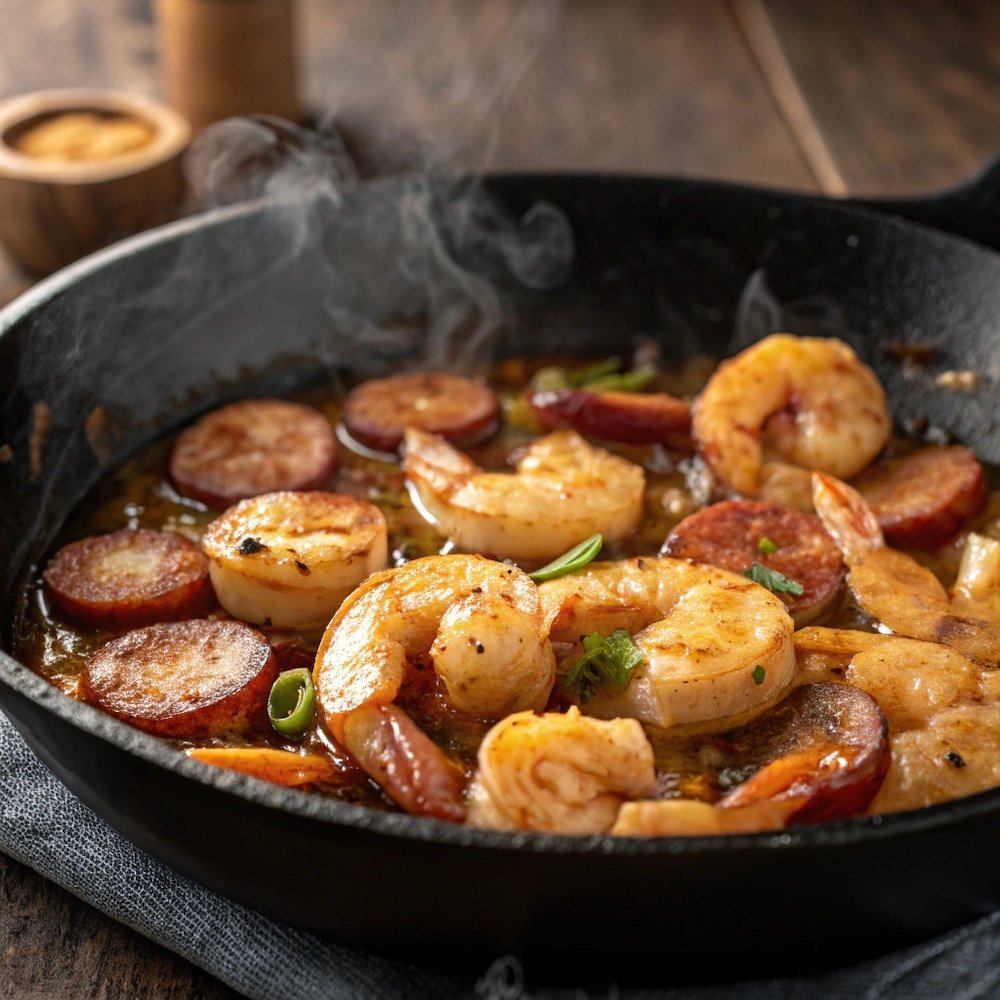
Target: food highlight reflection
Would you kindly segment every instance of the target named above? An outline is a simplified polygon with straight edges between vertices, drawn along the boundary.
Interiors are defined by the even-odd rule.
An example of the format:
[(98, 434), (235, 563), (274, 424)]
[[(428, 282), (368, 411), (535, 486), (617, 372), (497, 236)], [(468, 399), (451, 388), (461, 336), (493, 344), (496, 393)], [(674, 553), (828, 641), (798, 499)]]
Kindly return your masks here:
[[(129, 376), (153, 364), (169, 383), (176, 337), (240, 311), (248, 288), (282, 284), (290, 270), (310, 268), (309, 324), (275, 297), (274, 314), (244, 316), (246, 328), (289, 331), (289, 362), (258, 371), (253, 337), (220, 344), (193, 398), (239, 397), (113, 471), (76, 512), (23, 596), (17, 653), (61, 689), (174, 744), (200, 761), (353, 803), (487, 828), (647, 837), (752, 832), (921, 806), (997, 784), (991, 740), (995, 653), (995, 507), (976, 457), (960, 446), (920, 449), (892, 437), (884, 390), (855, 353), (835, 302), (777, 302), (759, 271), (743, 289), (729, 359), (672, 364), (640, 337), (613, 359), (530, 358), (509, 350), (511, 287), (538, 294), (561, 288), (573, 273), (574, 234), (560, 207), (542, 200), (512, 214), (476, 179), (441, 182), (419, 177), (368, 190), (362, 213), (349, 204), (360, 175), (341, 136), (256, 117), (225, 122), (203, 134), (190, 157), (199, 199), (233, 221), (182, 244), (166, 272), (121, 308), (140, 322), (171, 320), (152, 354), (121, 345), (117, 373), (102, 380), (101, 425), (87, 437), (100, 460), (127, 444)], [(364, 254), (328, 253), (331, 228), (355, 237)], [(92, 323), (107, 303), (77, 302), (67, 325)], [(266, 198), (270, 211), (248, 214), (240, 202)], [(241, 266), (243, 240), (266, 251)], [(64, 364), (92, 363), (70, 343)], [(681, 352), (698, 334), (679, 321)], [(304, 370), (321, 384), (302, 392)], [(206, 262), (226, 260), (216, 277)]]
[[(540, 358), (507, 358), (485, 377), (426, 371), (400, 392), (399, 376), (358, 380), (345, 392), (313, 392), (294, 404), (252, 399), (215, 411), (114, 474), (77, 514), (67, 533), (84, 538), (61, 548), (28, 593), (18, 653), (62, 689), (181, 747), (201, 761), (377, 808), (490, 828), (630, 836), (697, 835), (767, 830), (923, 805), (997, 784), (990, 741), (997, 634), (993, 604), (1000, 545), (988, 535), (996, 516), (982, 468), (968, 449), (894, 440), (885, 395), (873, 373), (842, 341), (773, 333), (711, 370), (700, 361), (672, 370), (643, 346), (630, 361), (591, 363)], [(124, 494), (150, 538), (186, 536), (208, 556), (194, 581), (171, 570), (172, 548), (159, 544), (111, 545)], [(382, 454), (335, 445), (330, 428), (342, 420), (349, 440), (377, 441)], [(279, 407), (303, 407), (303, 419), (277, 424), (266, 415)], [(748, 380), (760, 386), (753, 420), (740, 408)], [(202, 611), (205, 578), (218, 604)], [(594, 434), (593, 408), (612, 417)], [(951, 595), (939, 580), (957, 574)]]

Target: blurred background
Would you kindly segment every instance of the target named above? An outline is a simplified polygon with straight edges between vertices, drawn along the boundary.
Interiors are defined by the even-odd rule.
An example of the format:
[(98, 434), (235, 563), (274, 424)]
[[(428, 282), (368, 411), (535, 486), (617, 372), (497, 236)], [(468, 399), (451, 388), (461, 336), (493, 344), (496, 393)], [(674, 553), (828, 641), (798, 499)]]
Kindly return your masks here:
[[(969, 175), (1000, 149), (1000, 5), (991, 0), (840, 0), (617, 0), (422, 0), (88, 0), (2, 0), (5, 30), (0, 35), (0, 100), (40, 88), (94, 86), (164, 99), (195, 119), (196, 128), (227, 110), (273, 111), (339, 130), (364, 176), (407, 170), (607, 170), (695, 175), (838, 195), (849, 193), (910, 194), (948, 186)], [(0, 262), (0, 297), (8, 301), (27, 280), (9, 259)]]
[[(698, 176), (839, 196), (854, 194), (907, 195), (944, 188), (969, 177), (1000, 152), (1000, 2), (989, 0), (627, 0), (191, 0), (0, 0), (0, 100), (53, 86), (109, 88), (164, 101), (195, 119), (195, 130), (227, 111), (262, 111), (297, 118), (340, 138), (361, 178), (411, 170), (604, 170)], [(222, 998), (234, 995), (215, 980), (40, 879), (27, 868), (0, 856), (0, 993), (17, 997), (118, 996)], [(38, 278), (0, 250), (0, 302), (8, 302)], [(197, 208), (190, 194), (175, 212)]]

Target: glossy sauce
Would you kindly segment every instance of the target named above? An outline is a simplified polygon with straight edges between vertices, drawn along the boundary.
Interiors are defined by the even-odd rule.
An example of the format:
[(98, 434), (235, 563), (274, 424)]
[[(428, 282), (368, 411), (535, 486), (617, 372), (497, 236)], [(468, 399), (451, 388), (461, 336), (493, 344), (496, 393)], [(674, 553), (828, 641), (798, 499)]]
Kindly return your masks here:
[[(178, 495), (165, 476), (173, 439), (159, 441), (108, 475), (73, 513), (51, 550), (80, 538), (128, 527), (175, 531), (197, 542), (206, 525), (222, 511)], [(381, 508), (388, 522), (390, 561), (397, 565), (420, 556), (450, 551), (450, 545), (425, 521), (412, 502), (399, 464), (359, 448), (345, 447), (342, 435), (338, 467), (325, 488), (371, 501)], [(639, 531), (624, 543), (604, 548), (602, 560), (656, 553), (674, 525), (707, 501), (698, 462), (691, 455), (661, 447), (601, 444), (642, 466), (646, 474), (645, 515)], [(79, 676), (90, 654), (120, 633), (88, 629), (62, 619), (47, 602), (38, 568), (26, 589), (16, 630), (15, 653), (22, 661), (70, 696), (78, 697)], [(654, 749), (661, 795), (713, 800), (747, 775), (722, 752), (725, 742), (720, 736), (646, 730)], [(479, 743), (492, 724), (464, 716), (449, 708), (429, 668), (399, 696), (413, 720), (471, 775)], [(332, 758), (343, 780), (312, 787), (325, 794), (381, 808), (396, 808), (318, 725), (297, 741), (270, 731), (234, 740), (223, 738), (199, 742), (199, 746), (268, 746), (281, 749), (313, 751)], [(522, 391), (541, 361), (513, 361), (501, 365), (490, 380), (506, 414), (499, 433), (481, 446), (464, 449), (482, 468), (499, 470), (509, 467), (510, 456), (534, 436), (525, 426)], [(321, 635), (262, 629), (284, 659), (279, 669), (310, 664)], [(696, 359), (686, 369), (659, 378), (654, 388), (680, 395), (695, 394), (711, 370), (705, 359)], [(868, 630), (873, 624), (845, 599), (825, 615), (822, 624)], [(832, 657), (812, 657), (800, 680), (843, 680), (845, 663)], [(917, 555), (947, 583), (953, 578), (960, 547), (954, 543), (933, 554)], [(298, 399), (320, 409), (336, 427), (339, 422), (341, 399), (308, 392)], [(995, 535), (1000, 506), (995, 493), (984, 515), (977, 520), (978, 530)], [(566, 708), (557, 686), (549, 707)], [(889, 800), (882, 808), (900, 808), (900, 802)], [(181, 749), (195, 745), (189, 742), (175, 741)], [(228, 617), (218, 607), (210, 615)]]

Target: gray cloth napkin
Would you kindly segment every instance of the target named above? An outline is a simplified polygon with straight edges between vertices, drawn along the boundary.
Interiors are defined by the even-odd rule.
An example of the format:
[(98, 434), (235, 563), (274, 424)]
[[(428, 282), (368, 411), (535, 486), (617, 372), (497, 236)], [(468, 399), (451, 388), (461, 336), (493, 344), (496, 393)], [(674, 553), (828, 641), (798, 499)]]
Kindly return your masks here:
[(502, 957), (476, 979), (460, 979), (350, 949), (283, 925), (204, 889), (137, 849), (73, 796), (33, 755), (7, 718), (0, 713), (0, 849), (116, 919), (189, 960), (253, 1000), (366, 1000), (428, 1000), (464, 997), (497, 1000), (762, 1000), (776, 997), (891, 1000), (1000, 997), (1000, 912), (904, 952), (822, 975), (725, 985), (647, 990), (619, 989), (613, 982), (601, 989), (533, 987), (530, 972), (512, 958)]

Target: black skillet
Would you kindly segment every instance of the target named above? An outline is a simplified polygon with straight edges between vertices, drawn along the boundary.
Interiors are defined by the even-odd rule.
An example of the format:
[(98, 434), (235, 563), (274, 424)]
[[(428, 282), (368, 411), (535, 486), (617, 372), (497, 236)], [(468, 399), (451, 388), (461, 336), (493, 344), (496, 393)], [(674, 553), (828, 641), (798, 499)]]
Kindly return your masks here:
[[(396, 180), (201, 216), (122, 244), (52, 277), (7, 309), (0, 319), (0, 444), (11, 448), (0, 468), (0, 589), (11, 596), (70, 510), (106, 468), (159, 434), (226, 398), (283, 390), (348, 369), (370, 372), (398, 368), (425, 356), (429, 315), (451, 354), (626, 351), (638, 335), (658, 338), (668, 359), (703, 350), (720, 354), (779, 325), (845, 337), (882, 376), (901, 425), (970, 442), (986, 460), (999, 461), (1000, 256), (973, 243), (871, 211), (736, 186), (652, 178), (550, 175), (489, 178), (483, 187)], [(0, 654), (0, 703), (37, 753), (73, 791), (141, 847), (211, 888), (294, 925), (378, 950), (479, 970), (500, 953), (519, 953), (533, 974), (658, 983), (835, 965), (927, 936), (1000, 906), (1000, 790), (912, 813), (732, 838), (621, 840), (485, 832), (362, 809), (293, 793), (191, 762), (169, 747), (59, 694), (5, 654)], [(995, 171), (977, 186), (939, 200), (890, 206), (940, 221), (969, 203), (977, 237), (1000, 243), (1000, 228), (982, 215), (1000, 189)], [(888, 344), (933, 344), (932, 364), (908, 376)], [(972, 368), (983, 376), (977, 393), (962, 393), (936, 385), (936, 372)], [(50, 428), (33, 450), (28, 436), (47, 404)], [(12, 596), (3, 617), (5, 649), (19, 608)]]

